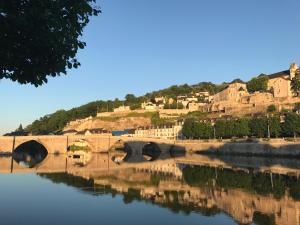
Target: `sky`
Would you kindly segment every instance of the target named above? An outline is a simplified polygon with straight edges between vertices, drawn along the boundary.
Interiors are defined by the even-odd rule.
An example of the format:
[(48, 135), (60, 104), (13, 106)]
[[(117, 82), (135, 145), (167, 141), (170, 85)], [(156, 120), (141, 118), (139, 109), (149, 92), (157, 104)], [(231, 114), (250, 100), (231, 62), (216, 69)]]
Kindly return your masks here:
[(300, 63), (300, 12), (300, 0), (251, 0), (246, 1), (236, 0), (105, 0), (100, 0), (96, 3), (101, 7), (102, 15), (92, 18), (85, 29), (82, 38), (87, 44), (86, 48), (78, 52), (77, 57), (81, 63), (81, 68), (69, 70), (67, 75), (49, 79), (48, 83), (39, 88), (29, 85), (21, 85), (8, 80), (0, 80), (0, 134), (16, 129), (20, 124), (27, 125), (36, 119), (60, 109), (69, 109), (96, 100), (104, 100), (118, 98), (123, 99), (126, 94), (131, 93), (139, 96), (151, 91), (168, 87), (175, 84), (193, 84), (205, 81), (220, 83), (238, 78), (246, 81), (262, 72), (268, 74), (288, 69), (291, 62)]

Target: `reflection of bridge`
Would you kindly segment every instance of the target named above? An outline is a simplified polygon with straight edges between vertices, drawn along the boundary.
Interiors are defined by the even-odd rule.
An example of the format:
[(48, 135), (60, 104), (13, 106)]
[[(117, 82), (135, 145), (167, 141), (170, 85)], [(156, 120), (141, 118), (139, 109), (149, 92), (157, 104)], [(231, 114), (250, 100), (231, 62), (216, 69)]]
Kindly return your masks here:
[[(101, 153), (99, 154), (92, 154), (91, 160), (85, 165), (81, 166), (75, 163), (74, 159), (70, 158), (63, 154), (58, 155), (52, 154), (48, 154), (45, 160), (38, 165), (33, 168), (27, 168), (19, 164), (10, 157), (0, 157), (0, 173), (52, 173), (65, 172), (75, 174), (80, 174), (80, 176), (87, 177), (89, 178), (96, 174), (113, 170), (124, 169), (132, 168), (140, 170), (160, 172), (165, 173), (172, 174), (176, 176), (180, 176), (181, 174), (176, 165), (176, 161), (170, 157), (170, 159), (158, 160), (154, 162), (149, 162), (145, 161), (140, 163), (127, 163), (125, 162), (120, 164), (116, 163), (112, 160), (114, 153)], [(135, 161), (133, 159), (129, 161)]]
[(165, 153), (160, 155), (156, 161), (149, 162), (142, 158), (142, 153), (140, 150), (138, 154), (130, 154), (126, 162), (118, 163), (114, 162), (113, 157), (119, 154), (119, 152), (92, 154), (91, 160), (86, 165), (80, 166), (76, 165), (72, 159), (63, 154), (58, 155), (50, 154), (40, 164), (33, 168), (26, 168), (20, 165), (10, 157), (0, 157), (0, 173), (13, 173), (17, 172), (26, 173), (37, 173), (74, 172), (83, 173), (87, 176), (91, 176), (97, 172), (118, 169), (135, 168), (133, 169), (172, 174), (176, 176), (181, 176), (181, 172), (177, 169), (179, 165), (195, 165), (213, 167), (222, 169), (241, 170), (248, 172), (254, 171), (258, 172), (288, 175), (300, 177), (300, 160), (294, 159), (272, 159), (273, 164), (263, 162), (264, 158), (253, 158), (245, 162), (239, 157), (235, 158), (234, 156), (231, 162), (227, 162), (222, 159), (214, 158), (207, 156), (191, 154), (193, 155), (187, 154), (183, 157), (173, 157)]

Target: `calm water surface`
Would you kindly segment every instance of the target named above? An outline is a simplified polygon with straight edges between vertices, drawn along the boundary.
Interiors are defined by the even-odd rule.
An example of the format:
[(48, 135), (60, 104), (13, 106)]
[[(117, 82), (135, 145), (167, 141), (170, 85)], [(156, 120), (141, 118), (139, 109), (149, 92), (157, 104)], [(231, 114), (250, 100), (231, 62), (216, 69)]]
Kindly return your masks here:
[(134, 156), (123, 153), (98, 154), (48, 155), (29, 152), (25, 154), (0, 158), (0, 210), (1, 224), (17, 225), (26, 224), (52, 225), (65, 224), (170, 224), (227, 224), (288, 225), (299, 224), (300, 216), (300, 182), (297, 178), (300, 166), (299, 159), (275, 159), (240, 157), (224, 157), (218, 158), (209, 156), (181, 154), (160, 158), (155, 153), (155, 161), (149, 153), (139, 160), (133, 160)]

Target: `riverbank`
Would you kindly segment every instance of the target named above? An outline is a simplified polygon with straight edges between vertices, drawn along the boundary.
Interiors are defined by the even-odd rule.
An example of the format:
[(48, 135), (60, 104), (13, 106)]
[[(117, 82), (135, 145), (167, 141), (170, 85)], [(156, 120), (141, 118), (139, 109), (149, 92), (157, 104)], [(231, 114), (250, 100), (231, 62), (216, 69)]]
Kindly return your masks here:
[(180, 146), (184, 145), (186, 151), (193, 152), (197, 152), (201, 154), (209, 154), (234, 155), (257, 156), (265, 156), (288, 157), (300, 157), (300, 139), (240, 139), (236, 140), (227, 140), (191, 141), (179, 141), (175, 144)]

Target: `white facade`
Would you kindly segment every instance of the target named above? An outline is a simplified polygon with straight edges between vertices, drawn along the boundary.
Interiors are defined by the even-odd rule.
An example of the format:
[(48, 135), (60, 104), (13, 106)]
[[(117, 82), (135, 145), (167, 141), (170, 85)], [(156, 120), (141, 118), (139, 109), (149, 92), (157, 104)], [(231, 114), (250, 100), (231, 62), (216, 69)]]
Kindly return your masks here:
[(130, 106), (119, 106), (119, 107), (114, 109), (114, 112), (119, 112), (130, 111)]
[(182, 137), (182, 125), (180, 124), (181, 125), (167, 126), (158, 127), (140, 128), (135, 130), (134, 137), (156, 138), (169, 139), (181, 139)]

